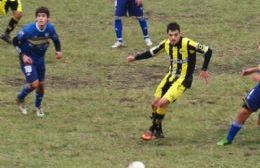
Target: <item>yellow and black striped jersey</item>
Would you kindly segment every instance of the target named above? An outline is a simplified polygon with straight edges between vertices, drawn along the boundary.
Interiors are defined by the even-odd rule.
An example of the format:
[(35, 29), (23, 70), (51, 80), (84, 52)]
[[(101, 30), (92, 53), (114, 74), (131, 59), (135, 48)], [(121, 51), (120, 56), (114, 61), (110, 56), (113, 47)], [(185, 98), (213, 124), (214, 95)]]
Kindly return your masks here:
[(195, 67), (196, 61), (196, 52), (198, 52), (204, 54), (205, 60), (204, 58), (204, 63), (202, 69), (203, 70), (207, 70), (207, 69), (212, 52), (212, 51), (208, 46), (204, 45), (201, 44), (190, 39), (185, 37), (181, 37), (180, 41), (176, 45), (172, 45), (169, 40), (169, 39), (164, 40), (156, 46), (152, 48), (148, 51), (142, 54), (136, 56), (136, 60), (141, 59), (145, 59), (150, 57), (153, 56), (161, 51), (165, 50), (165, 51), (169, 57), (170, 66), (169, 71), (170, 72), (173, 79), (178, 79), (182, 78), (183, 80), (183, 85), (188, 88), (192, 85), (191, 84)]

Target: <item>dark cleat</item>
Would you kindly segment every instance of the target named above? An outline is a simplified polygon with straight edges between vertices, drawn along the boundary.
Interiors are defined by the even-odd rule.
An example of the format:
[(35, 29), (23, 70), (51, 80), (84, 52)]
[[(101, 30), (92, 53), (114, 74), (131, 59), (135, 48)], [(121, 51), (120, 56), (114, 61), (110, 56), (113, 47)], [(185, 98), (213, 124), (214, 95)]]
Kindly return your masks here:
[(12, 41), (10, 35), (9, 35), (5, 33), (4, 35), (3, 33), (0, 37), (2, 40), (9, 44), (12, 44)]

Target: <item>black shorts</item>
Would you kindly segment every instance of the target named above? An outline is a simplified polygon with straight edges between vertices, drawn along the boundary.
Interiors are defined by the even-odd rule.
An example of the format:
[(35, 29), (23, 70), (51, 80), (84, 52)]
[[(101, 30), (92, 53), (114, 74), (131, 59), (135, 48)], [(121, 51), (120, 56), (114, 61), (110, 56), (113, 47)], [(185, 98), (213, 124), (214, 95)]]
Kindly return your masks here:
[(21, 9), (21, 4), (20, 0), (7, 0), (6, 5), (5, 3), (5, 8), (6, 14), (8, 12), (9, 8), (13, 11), (20, 11)]

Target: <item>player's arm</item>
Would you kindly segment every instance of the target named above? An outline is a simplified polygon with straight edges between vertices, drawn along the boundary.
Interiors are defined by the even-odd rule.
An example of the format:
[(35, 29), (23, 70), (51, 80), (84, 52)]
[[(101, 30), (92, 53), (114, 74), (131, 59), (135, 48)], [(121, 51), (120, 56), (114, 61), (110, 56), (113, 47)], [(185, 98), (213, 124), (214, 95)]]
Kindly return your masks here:
[(136, 6), (140, 6), (142, 4), (142, 0), (135, 0), (135, 3), (138, 5)]
[(242, 76), (246, 76), (256, 72), (259, 73), (260, 73), (260, 64), (258, 67), (254, 67), (245, 69), (242, 71)]
[(165, 45), (165, 41), (162, 41), (160, 44), (152, 48), (151, 49), (144, 52), (140, 54), (135, 55), (135, 56), (131, 55), (130, 54), (127, 58), (128, 63), (138, 60), (146, 59), (150, 58), (154, 56), (158, 53), (163, 50)]
[(55, 55), (56, 59), (61, 59), (62, 58), (61, 45), (59, 38), (59, 37), (56, 32), (54, 28), (53, 31), (53, 33), (51, 37), (52, 41), (53, 41), (56, 52)]
[(26, 34), (24, 30), (21, 30), (13, 39), (13, 44), (17, 51), (20, 57), (21, 56), (25, 53), (23, 53), (21, 47), (22, 43), (26, 41)]
[(26, 31), (22, 30), (13, 38), (13, 44), (16, 49), (17, 53), (18, 51), (19, 56), (22, 60), (24, 63), (25, 64), (32, 64), (32, 60), (29, 56), (24, 53), (23, 52), (21, 47), (24, 42), (25, 42), (27, 37), (25, 32)]
[(212, 54), (212, 50), (211, 48), (207, 46), (194, 41), (190, 40), (189, 45), (189, 47), (197, 52), (202, 53), (204, 56), (204, 60), (203, 65), (200, 72), (199, 76), (204, 79), (207, 84), (209, 76), (207, 69), (208, 71), (208, 67)]
[(192, 48), (193, 47), (194, 47), (196, 51), (204, 55), (204, 60), (203, 65), (201, 69), (203, 71), (207, 71), (208, 67), (212, 54), (212, 49), (209, 47), (205, 45), (198, 43), (195, 42), (195, 44), (192, 44), (194, 42), (191, 42)]

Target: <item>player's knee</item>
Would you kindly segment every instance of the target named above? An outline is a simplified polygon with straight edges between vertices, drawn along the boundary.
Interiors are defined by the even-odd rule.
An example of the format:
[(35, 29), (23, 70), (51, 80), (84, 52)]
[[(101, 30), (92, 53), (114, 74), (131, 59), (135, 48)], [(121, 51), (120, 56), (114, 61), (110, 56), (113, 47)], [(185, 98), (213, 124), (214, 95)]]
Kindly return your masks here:
[(115, 15), (114, 20), (122, 20), (122, 17), (118, 16), (116, 16)]
[(37, 93), (44, 94), (44, 84), (41, 82), (39, 82), (39, 87), (37, 89)]
[(40, 82), (38, 81), (34, 81), (34, 82), (30, 84), (31, 88), (33, 88), (34, 89), (39, 88), (40, 84)]
[(169, 101), (165, 99), (162, 99), (158, 102), (157, 107), (162, 108), (166, 107), (169, 103)]
[(152, 104), (151, 105), (153, 110), (156, 110), (157, 108), (157, 103), (159, 102), (152, 102)]
[(252, 113), (249, 109), (245, 108), (243, 108), (238, 115), (236, 120), (237, 120), (238, 123), (243, 124), (244, 124), (247, 119), (251, 114)]
[(12, 15), (14, 16), (16, 20), (20, 20), (22, 18), (23, 14), (22, 12), (16, 12)]
[(145, 17), (143, 16), (136, 16), (136, 19), (140, 21), (145, 20)]

